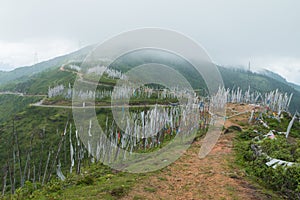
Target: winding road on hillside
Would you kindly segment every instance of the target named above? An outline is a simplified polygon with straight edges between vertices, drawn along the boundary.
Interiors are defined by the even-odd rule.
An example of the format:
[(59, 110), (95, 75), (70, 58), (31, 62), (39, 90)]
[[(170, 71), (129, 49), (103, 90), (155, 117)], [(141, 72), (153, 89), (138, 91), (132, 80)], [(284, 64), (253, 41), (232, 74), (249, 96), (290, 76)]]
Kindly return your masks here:
[(40, 97), (47, 97), (47, 95), (42, 95), (30, 94), (26, 94), (17, 92), (3, 91), (4, 92), (0, 92), (0, 95), (12, 95), (30, 97), (35, 97), (33, 96)]
[[(151, 107), (155, 107), (156, 105), (118, 105), (120, 106), (113, 105), (115, 106), (110, 105), (94, 106), (73, 106), (55, 105), (43, 105), (41, 101), (36, 103), (30, 104), (30, 106), (42, 107), (49, 108), (54, 108), (71, 109), (73, 108), (78, 109), (85, 109), (102, 108), (110, 108), (114, 107), (129, 108), (136, 108)], [(157, 105), (159, 106), (168, 106), (166, 105)]]

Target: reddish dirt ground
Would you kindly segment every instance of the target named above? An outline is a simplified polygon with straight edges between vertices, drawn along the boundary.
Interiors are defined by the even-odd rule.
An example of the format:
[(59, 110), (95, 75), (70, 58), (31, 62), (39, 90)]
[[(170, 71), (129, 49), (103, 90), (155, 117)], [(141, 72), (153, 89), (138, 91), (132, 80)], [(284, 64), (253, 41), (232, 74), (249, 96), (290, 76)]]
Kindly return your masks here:
[[(270, 199), (270, 196), (265, 194), (257, 187), (245, 180), (244, 173), (232, 164), (234, 161), (233, 140), (235, 133), (221, 134), (218, 142), (208, 156), (203, 159), (198, 159), (198, 154), (201, 144), (201, 140), (194, 142), (193, 144), (183, 156), (171, 165), (142, 181), (133, 188), (123, 199), (180, 199), (184, 200), (195, 199), (242, 199), (244, 200), (251, 199), (255, 200), (260, 199)], [(227, 120), (225, 126), (227, 128), (233, 125), (237, 125), (236, 121), (247, 121), (250, 114), (244, 114)], [(235, 108), (239, 113), (252, 108), (247, 105), (241, 106), (229, 105), (229, 109)]]

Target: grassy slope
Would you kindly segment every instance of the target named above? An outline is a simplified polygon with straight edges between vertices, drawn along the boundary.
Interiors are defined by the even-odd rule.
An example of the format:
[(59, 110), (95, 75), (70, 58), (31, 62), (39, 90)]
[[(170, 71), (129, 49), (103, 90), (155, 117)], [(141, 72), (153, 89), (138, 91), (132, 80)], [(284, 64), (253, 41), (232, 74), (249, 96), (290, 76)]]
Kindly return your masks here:
[[(229, 195), (224, 197), (238, 198), (241, 194), (250, 196), (279, 199), (278, 196), (256, 184), (252, 179), (254, 177), (250, 177), (254, 184), (249, 184), (243, 180), (245, 175), (240, 177), (240, 174), (243, 174), (243, 170), (239, 170), (233, 165), (228, 166), (227, 156), (223, 155), (227, 147), (223, 140), (220, 144), (223, 148), (216, 148), (223, 153), (217, 153), (220, 157), (222, 169), (211, 169), (211, 165), (205, 167), (203, 161), (192, 158), (191, 154), (183, 157), (177, 162), (167, 168), (148, 174), (132, 174), (121, 172), (117, 172), (106, 167), (100, 164), (92, 165), (83, 169), (84, 173), (80, 176), (70, 175), (65, 182), (54, 180), (43, 187), (38, 186), (39, 190), (35, 190), (32, 184), (28, 183), (25, 187), (19, 190), (16, 195), (20, 198), (45, 199), (118, 199), (128, 193), (133, 187), (141, 190), (143, 194), (147, 194), (150, 196), (156, 195), (166, 192), (160, 191), (167, 186), (169, 181), (181, 174), (188, 176), (192, 168), (195, 168), (197, 172), (192, 176), (201, 176), (195, 181), (214, 180), (213, 174), (215, 170), (226, 171), (225, 175), (221, 179), (218, 175), (217, 180), (228, 181), (225, 185), (225, 187), (219, 188), (220, 196)], [(215, 187), (217, 190), (219, 186), (212, 181), (209, 187), (203, 186), (194, 190), (188, 180), (177, 179), (169, 186), (168, 193), (176, 196), (177, 192), (186, 192), (190, 195), (190, 190), (201, 196), (211, 197), (210, 187)], [(200, 146), (193, 146), (188, 152), (197, 155)], [(134, 194), (132, 199), (143, 199), (144, 195)], [(198, 160), (198, 165), (189, 166), (192, 161), (188, 159)], [(207, 159), (211, 159), (210, 164), (216, 163), (215, 155)], [(236, 186), (235, 180), (241, 181), (241, 185)], [(183, 183), (188, 182), (189, 184), (179, 188)], [(189, 160), (189, 162), (182, 162), (185, 160)], [(254, 193), (249, 193), (249, 190)], [(152, 182), (156, 180), (159, 182)], [(196, 191), (202, 191), (202, 193)]]
[(15, 81), (3, 86), (0, 86), (0, 90), (5, 91), (15, 91), (24, 93), (29, 94), (47, 94), (47, 93), (49, 86), (52, 87), (57, 85), (62, 84), (66, 86), (70, 83), (72, 84), (75, 80), (76, 76), (73, 73), (62, 71), (56, 68), (52, 69), (49, 69), (45, 71), (35, 75), (31, 76), (29, 80), (23, 81)]
[(43, 97), (25, 96), (10, 95), (6, 94), (8, 95), (0, 95), (0, 123), (2, 123), (8, 120), (8, 119), (12, 119), (14, 115), (18, 113), (31, 103), (34, 103), (40, 100)]
[[(137, 175), (125, 173), (118, 173), (102, 165), (92, 165), (89, 168), (86, 164), (86, 168), (83, 169), (83, 174), (79, 176), (75, 175), (70, 176), (65, 182), (62, 182), (54, 179), (44, 187), (37, 186), (38, 190), (36, 190), (32, 184), (28, 182), (24, 188), (18, 190), (15, 197), (23, 198), (44, 199), (113, 199), (117, 199), (121, 196), (125, 195), (135, 184), (140, 182), (143, 179), (153, 175), (151, 174), (143, 175)], [(28, 143), (31, 133), (35, 132), (37, 135), (42, 132), (43, 127), (46, 127), (47, 139), (45, 143), (52, 146), (56, 149), (60, 136), (55, 133), (58, 128), (60, 135), (64, 128), (64, 124), (70, 114), (70, 110), (60, 109), (52, 109), (44, 108), (28, 107), (27, 109), (16, 116), (17, 120), (15, 120), (20, 140), (25, 142), (20, 147), (23, 153), (29, 148)], [(38, 137), (33, 140), (37, 147), (39, 147), (41, 141)], [(11, 131), (11, 128), (7, 126), (5, 130), (8, 135)], [(42, 154), (39, 152), (38, 154), (34, 154), (33, 157), (40, 158)], [(146, 187), (145, 191), (153, 192), (151, 187)], [(105, 117), (99, 117), (100, 121), (104, 121)], [(297, 134), (294, 128), (291, 135)], [(6, 155), (1, 155), (0, 158), (6, 158)], [(45, 153), (43, 160), (46, 161), (46, 155)], [(103, 110), (98, 112), (98, 114), (105, 112)], [(2, 154), (6, 149), (1, 149)], [(164, 171), (155, 173), (160, 173), (164, 174)], [(37, 163), (38, 159), (34, 161)]]
[[(13, 114), (20, 112), (17, 116), (16, 125), (17, 131), (20, 136), (20, 140), (24, 143), (20, 147), (24, 153), (29, 149), (29, 140), (33, 132), (36, 136), (34, 139), (38, 149), (42, 138), (39, 138), (39, 134), (46, 128), (47, 140), (45, 149), (51, 145), (55, 149), (59, 140), (60, 136), (55, 133), (58, 129), (60, 134), (63, 131), (65, 123), (70, 115), (70, 110), (60, 109), (36, 108), (22, 108), (36, 99), (25, 99), (14, 98), (2, 99), (7, 104), (1, 104), (2, 107), (1, 118), (6, 121), (1, 128), (1, 136), (2, 144), (10, 139), (12, 131), (12, 120), (9, 120)], [(115, 199), (119, 192), (109, 187), (122, 187), (122, 184), (126, 188), (131, 186), (135, 176), (124, 174), (113, 175), (117, 179), (104, 175), (101, 171), (106, 168), (97, 169), (95, 173), (103, 174), (103, 176), (95, 178), (92, 182), (92, 186), (86, 187), (85, 176), (81, 177), (74, 177), (70, 184), (65, 185), (59, 182), (55, 182), (45, 189), (40, 190), (38, 196), (42, 197), (50, 193), (54, 197), (59, 194), (64, 194), (69, 197), (75, 192), (86, 195), (95, 194), (102, 190), (104, 196)], [(12, 90), (35, 94), (46, 94), (48, 87), (61, 83), (65, 85), (72, 83), (75, 79), (75, 75), (68, 72), (63, 72), (58, 70), (57, 65), (47, 71), (31, 76), (29, 80), (27, 78), (8, 85), (2, 86), (2, 90)], [(296, 93), (293, 106), (293, 109), (296, 109), (299, 102), (299, 95), (291, 87), (262, 75), (254, 74), (250, 74), (252, 88), (263, 92), (278, 88), (283, 91)], [(248, 76), (246, 72), (226, 69), (220, 67), (226, 87), (235, 87), (239, 86), (243, 89), (247, 89), (248, 85), (246, 80)], [(191, 84), (195, 87), (201, 85), (201, 80), (196, 80), (197, 76), (192, 71), (188, 71), (178, 63), (173, 63), (178, 70), (191, 80)], [(7, 157), (7, 146), (1, 145), (1, 163), (3, 163)], [(128, 63), (125, 65), (128, 69), (136, 64), (140, 64), (145, 61), (140, 60), (132, 64)], [(46, 161), (46, 153), (42, 159)], [(16, 106), (17, 102), (21, 104)], [(79, 179), (79, 184), (77, 179)], [(106, 184), (111, 183), (111, 185)], [(67, 191), (62, 193), (62, 191)]]
[[(112, 199), (118, 199), (126, 194), (136, 183), (150, 175), (151, 174), (132, 174), (121, 172), (116, 172), (105, 166), (100, 164), (92, 164), (91, 166), (83, 169), (84, 173), (81, 175), (72, 175), (68, 176), (64, 182), (57, 180), (53, 180), (43, 187), (39, 186), (41, 185), (36, 186), (40, 189), (35, 189), (33, 185), (29, 182), (27, 182), (26, 186), (18, 191), (14, 197), (18, 197), (20, 199), (34, 199), (38, 200), (43, 199)], [(6, 197), (7, 199), (11, 198), (8, 194)]]
[(7, 72), (1, 72), (0, 75), (0, 84), (6, 84), (12, 81), (20, 80), (20, 79), (24, 80), (24, 81), (29, 79), (32, 75), (39, 73), (51, 68), (55, 67), (59, 67), (63, 64), (71, 60), (76, 59), (83, 59), (92, 48), (92, 46), (88, 46), (88, 47), (83, 48), (78, 51), (69, 54), (54, 58), (50, 60), (46, 61), (30, 66), (17, 68), (17, 69)]
[[(240, 168), (244, 170), (248, 178), (253, 181), (258, 183), (265, 188), (270, 189), (282, 195), (282, 198), (291, 199), (297, 199), (297, 195), (299, 195), (299, 191), (300, 181), (298, 177), (300, 172), (300, 166), (295, 166), (285, 169), (282, 167), (278, 167), (274, 169), (265, 165), (267, 161), (264, 156), (258, 157), (255, 156), (251, 148), (251, 144), (258, 144), (262, 147), (262, 151), (271, 157), (291, 162), (300, 162), (300, 150), (299, 146), (300, 140), (300, 122), (295, 122), (293, 126), (288, 140), (282, 135), (276, 135), (276, 140), (265, 139), (255, 143), (252, 139), (255, 137), (262, 137), (261, 134), (254, 133), (253, 129), (265, 134), (266, 134), (270, 131), (261, 125), (256, 124), (249, 126), (247, 125), (243, 127), (244, 131), (237, 134), (236, 139), (234, 142), (236, 151), (236, 162)], [(276, 120), (271, 118), (265, 117), (265, 120), (272, 130), (281, 131), (285, 132), (291, 118), (291, 117), (286, 116), (280, 123)]]

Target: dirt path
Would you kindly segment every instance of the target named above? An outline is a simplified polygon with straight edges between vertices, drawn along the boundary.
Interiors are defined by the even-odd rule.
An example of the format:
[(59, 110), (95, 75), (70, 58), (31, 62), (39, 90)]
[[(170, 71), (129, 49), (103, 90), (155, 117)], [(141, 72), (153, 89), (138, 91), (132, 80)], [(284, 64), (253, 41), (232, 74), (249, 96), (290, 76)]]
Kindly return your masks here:
[[(268, 195), (264, 194), (257, 188), (246, 181), (243, 172), (231, 165), (234, 161), (233, 141), (234, 133), (227, 134), (222, 134), (218, 141), (218, 142), (208, 156), (203, 159), (198, 159), (198, 154), (202, 141), (196, 141), (186, 153), (181, 158), (171, 165), (154, 175), (144, 180), (139, 184), (125, 197), (122, 199), (182, 199), (186, 200), (191, 199), (243, 199), (243, 200), (250, 199), (270, 199)], [(233, 118), (225, 123), (225, 127), (235, 125), (236, 120)], [(243, 116), (239, 116), (239, 120), (247, 120), (247, 115)]]

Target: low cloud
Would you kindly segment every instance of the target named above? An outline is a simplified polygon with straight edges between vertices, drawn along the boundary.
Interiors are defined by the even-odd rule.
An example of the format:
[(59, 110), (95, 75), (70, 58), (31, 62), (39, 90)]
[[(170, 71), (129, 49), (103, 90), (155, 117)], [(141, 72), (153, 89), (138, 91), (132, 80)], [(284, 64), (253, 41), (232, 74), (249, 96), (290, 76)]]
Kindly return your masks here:
[(51, 58), (66, 54), (72, 52), (78, 48), (78, 44), (77, 44), (70, 40), (65, 39), (49, 38), (45, 38), (41, 39), (29, 39), (19, 42), (10, 42), (0, 41), (0, 69), (8, 71), (18, 67), (31, 65), (36, 63), (34, 62), (39, 62), (47, 60)]
[(271, 71), (279, 74), (285, 78), (287, 79), (287, 81), (295, 83), (300, 85), (300, 78), (299, 80), (300, 72), (300, 59), (291, 57), (266, 57), (264, 58), (258, 58), (254, 61), (255, 65), (254, 64), (254, 69), (267, 69)]

